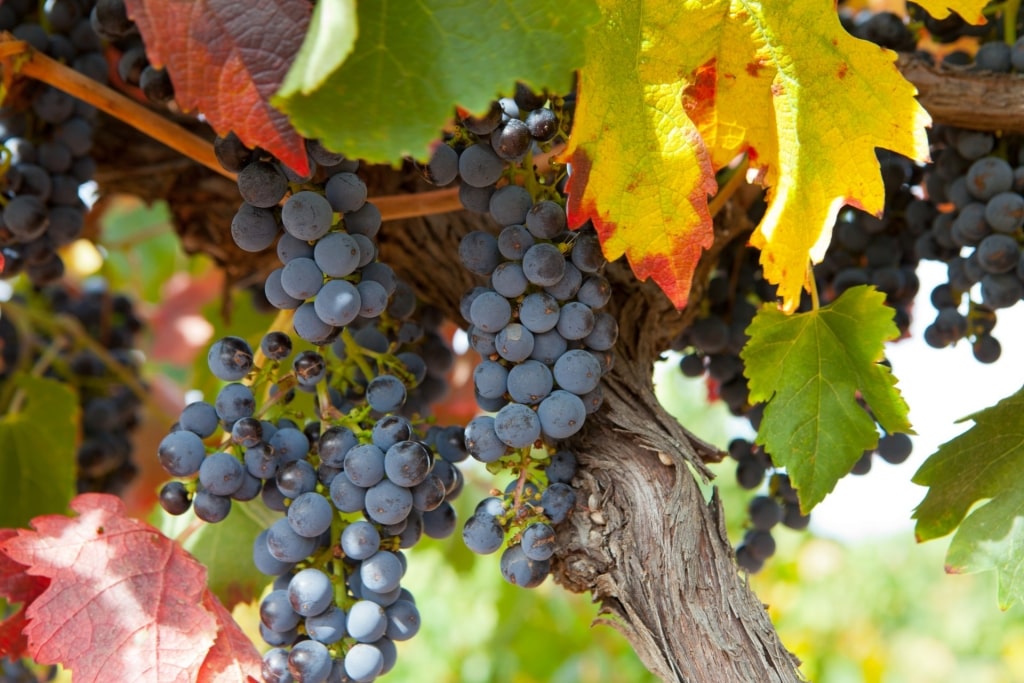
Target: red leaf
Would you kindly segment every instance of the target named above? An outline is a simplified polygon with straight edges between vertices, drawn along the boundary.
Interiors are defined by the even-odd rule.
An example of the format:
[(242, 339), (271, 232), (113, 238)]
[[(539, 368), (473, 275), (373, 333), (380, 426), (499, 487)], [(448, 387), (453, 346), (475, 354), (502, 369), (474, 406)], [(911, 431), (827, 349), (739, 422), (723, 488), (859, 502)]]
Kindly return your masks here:
[[(0, 656), (15, 659), (24, 656), (27, 648), (27, 640), (22, 632), (27, 624), (25, 610), (46, 588), (50, 582), (47, 578), (31, 576), (26, 572), (28, 568), (0, 552), (0, 595), (12, 603), (23, 603), (20, 609), (0, 624)], [(0, 529), (0, 544), (17, 535), (17, 531), (13, 529)]]
[(199, 110), (217, 133), (223, 135), (233, 130), (247, 146), (264, 148), (301, 175), (307, 173), (309, 166), (302, 139), (283, 114), (271, 106), (268, 100), (279, 88), (302, 43), (309, 24), (312, 4), (305, 0), (126, 0), (129, 16), (135, 20), (146, 46), (147, 54), (153, 64), (167, 68), (174, 85), (176, 102), (186, 111)]
[(248, 680), (258, 683), (261, 679), (262, 658), (250, 639), (241, 629), (233, 619), (231, 615), (208, 589), (204, 594), (203, 606), (212, 612), (218, 623), (219, 631), (214, 645), (210, 650), (200, 670), (197, 683), (238, 683)]
[(123, 503), (113, 495), (83, 494), (72, 500), (71, 507), (79, 516), (46, 515), (32, 520), (35, 531), (21, 530), (0, 545), (0, 550), (12, 560), (26, 566), (29, 575), (49, 578), (51, 584), (26, 608), (28, 655), (43, 664), (60, 663), (74, 672), (75, 683), (94, 683), (114, 681), (194, 682), (217, 633), (217, 619), (204, 607), (205, 569), (178, 545), (148, 524), (126, 517)]

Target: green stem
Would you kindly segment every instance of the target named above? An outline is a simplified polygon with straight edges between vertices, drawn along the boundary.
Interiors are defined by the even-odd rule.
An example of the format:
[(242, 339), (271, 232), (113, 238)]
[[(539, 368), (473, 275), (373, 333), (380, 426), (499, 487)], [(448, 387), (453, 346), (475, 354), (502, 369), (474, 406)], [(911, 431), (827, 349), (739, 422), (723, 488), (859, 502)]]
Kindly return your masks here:
[(1006, 0), (1004, 12), (1004, 42), (1011, 46), (1015, 43), (1017, 38), (1016, 33), (1017, 16), (1020, 8), (1021, 0)]

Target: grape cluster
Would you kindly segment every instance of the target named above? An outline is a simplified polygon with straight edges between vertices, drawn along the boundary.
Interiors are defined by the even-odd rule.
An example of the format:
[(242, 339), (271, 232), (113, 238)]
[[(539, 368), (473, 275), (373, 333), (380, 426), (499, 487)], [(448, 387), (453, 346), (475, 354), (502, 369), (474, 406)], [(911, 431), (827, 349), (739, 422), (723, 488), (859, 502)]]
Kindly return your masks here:
[(100, 492), (120, 494), (136, 475), (137, 468), (132, 459), (133, 449), (130, 437), (139, 422), (140, 398), (110, 366), (115, 362), (122, 372), (139, 380), (139, 363), (134, 352), (136, 335), (143, 327), (127, 295), (110, 293), (102, 280), (86, 281), (83, 291), (77, 291), (63, 285), (51, 285), (32, 295), (36, 300), (31, 303), (52, 321), (63, 319), (73, 320), (80, 332), (105, 349), (106, 355), (102, 357), (86, 346), (65, 326), (35, 326), (28, 319), (29, 336), (22, 337), (9, 318), (19, 316), (15, 310), (0, 318), (0, 338), (2, 345), (2, 361), (0, 365), (0, 384), (16, 367), (39, 363), (49, 348), (57, 351), (45, 374), (61, 380), (76, 389), (81, 410), (82, 439), (77, 451), (77, 491), (82, 492)]
[[(351, 372), (371, 361), (401, 363), (393, 354), (352, 347), (344, 358), (326, 356), (315, 350), (298, 351), (296, 340), (282, 331), (271, 331), (260, 342), (261, 365), (249, 344), (237, 337), (224, 337), (211, 346), (208, 356), (210, 371), (225, 383), (213, 403), (196, 401), (183, 410), (176, 428), (161, 443), (157, 453), (163, 467), (177, 479), (161, 489), (161, 503), (170, 513), (181, 514), (191, 506), (199, 518), (217, 523), (229, 514), (232, 502), (256, 499), (284, 516), (256, 537), (252, 558), (259, 571), (279, 578), (261, 605), (261, 634), (273, 648), (264, 658), (265, 681), (322, 681), (345, 674), (353, 681), (368, 681), (392, 668), (396, 654), (394, 643), (414, 636), (420, 624), (413, 597), (399, 585), (407, 562), (400, 549), (412, 547), (423, 536), (445, 538), (455, 530), (456, 520), (451, 502), (462, 487), (462, 477), (455, 463), (468, 457), (459, 439), (460, 428), (429, 427), (396, 414), (395, 398), (385, 397), (389, 409), (381, 410), (371, 380), (358, 398), (349, 390), (362, 385)], [(303, 419), (299, 394), (314, 395), (314, 412), (321, 420)]]
[(381, 225), (381, 213), (368, 201), (365, 183), (354, 173), (358, 165), (309, 142), (312, 173), (300, 178), (258, 150), (248, 150), (232, 134), (217, 141), (216, 150), (224, 166), (237, 170), (243, 203), (232, 224), (232, 237), (243, 250), (260, 251), (275, 246), (283, 265), (269, 274), (264, 291), (274, 308), (291, 312), (293, 335), (277, 329), (265, 334), (256, 353), (244, 339), (228, 336), (212, 344), (207, 358), (210, 371), (225, 383), (213, 402), (197, 401), (185, 407), (177, 426), (161, 443), (157, 454), (164, 468), (178, 479), (163, 486), (160, 501), (169, 512), (180, 515), (191, 507), (201, 520), (217, 523), (228, 515), (233, 502), (256, 499), (284, 516), (256, 537), (252, 556), (259, 571), (279, 578), (261, 606), (261, 634), (272, 648), (263, 659), (266, 683), (289, 681), (372, 680), (394, 666), (397, 642), (413, 637), (420, 626), (414, 598), (399, 584), (407, 566), (403, 551), (424, 537), (446, 538), (457, 528), (452, 503), (464, 482), (456, 463), (467, 458), (461, 427), (428, 426), (421, 416), (445, 388), (444, 375), (454, 359), (438, 330), (442, 318), (436, 309), (420, 307), (410, 287), (377, 258), (376, 237)]
[(933, 164), (928, 167), (925, 182), (929, 199), (919, 201), (920, 220), (928, 229), (918, 240), (917, 247), (921, 257), (947, 263), (948, 281), (932, 290), (931, 300), (937, 311), (935, 321), (925, 329), (924, 338), (929, 345), (939, 349), (966, 338), (970, 341), (975, 358), (984, 363), (994, 362), (1001, 355), (1001, 345), (992, 332), (997, 320), (997, 310), (1015, 305), (1024, 295), (1024, 194), (1024, 164), (1011, 165), (1003, 156), (995, 153), (997, 146), (1018, 148), (1011, 139), (1000, 141), (994, 134), (953, 128), (940, 128), (933, 132)]
[[(618, 329), (615, 317), (601, 310), (610, 300), (611, 286), (601, 272), (606, 264), (593, 228), (568, 232), (564, 197), (558, 189), (565, 169), (539, 170), (532, 157), (547, 152), (570, 125), (572, 98), (548, 97), (519, 84), (515, 96), (497, 100), (483, 117), (461, 116), (456, 134), (437, 148), (422, 171), (428, 180), (441, 186), (460, 178), (460, 200), (467, 209), (489, 215), (498, 226), (496, 234), (479, 229), (463, 237), (459, 257), (466, 270), (488, 281), (465, 294), (460, 305), (471, 347), (482, 356), (472, 375), (478, 406), (495, 414), (475, 417), (465, 428), (465, 448), (480, 462), (510, 469), (517, 477), (502, 495), (483, 500), (462, 530), (467, 547), (478, 553), (496, 552), (511, 535), (500, 562), (503, 577), (516, 585), (536, 586), (548, 575), (557, 525), (575, 508), (576, 495), (570, 484), (576, 468), (575, 454), (555, 446), (580, 431), (587, 417), (602, 406), (601, 377), (611, 368)], [(537, 445), (545, 446), (541, 455), (531, 455)]]
[[(80, 187), (93, 179), (97, 165), (90, 154), (96, 115), (94, 108), (53, 87), (25, 80), (8, 96), (0, 114), (0, 142), (3, 146), (0, 164), (0, 255), (0, 276), (7, 278), (24, 271), (33, 283), (40, 286), (58, 281), (64, 273), (64, 264), (56, 250), (76, 239), (81, 233), (87, 208), (80, 197)], [(100, 39), (89, 22), (90, 0), (56, 0), (45, 4), (21, 0), (0, 5), (0, 30), (10, 31), (15, 37), (101, 83), (107, 83), (107, 67)]]
[(821, 263), (814, 266), (814, 275), (821, 302), (828, 303), (853, 286), (871, 284), (886, 295), (885, 304), (894, 309), (894, 321), (903, 336), (909, 329), (914, 299), (921, 287), (916, 271), (919, 260), (915, 242), (927, 229), (912, 213), (920, 208), (911, 189), (921, 181), (922, 169), (900, 155), (882, 150), (878, 153), (885, 190), (884, 217), (878, 218), (858, 209), (847, 208), (842, 211), (833, 227), (832, 240)]

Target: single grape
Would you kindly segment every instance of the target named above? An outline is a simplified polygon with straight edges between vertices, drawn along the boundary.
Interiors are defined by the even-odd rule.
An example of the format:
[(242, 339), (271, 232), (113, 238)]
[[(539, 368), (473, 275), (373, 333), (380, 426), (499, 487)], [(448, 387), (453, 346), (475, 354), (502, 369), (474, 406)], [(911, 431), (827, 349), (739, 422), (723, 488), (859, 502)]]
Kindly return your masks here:
[(332, 175), (328, 180), (325, 186), (325, 192), (326, 200), (334, 211), (345, 213), (357, 211), (366, 203), (368, 193), (366, 185), (358, 176), (353, 173), (342, 172)]
[(433, 464), (433, 457), (430, 451), (417, 441), (401, 441), (391, 446), (386, 452), (384, 460), (385, 472), (389, 480), (400, 486), (410, 488), (422, 482), (427, 476)]
[(183, 429), (167, 435), (161, 442), (157, 451), (161, 466), (171, 475), (177, 477), (189, 477), (198, 472), (206, 457), (206, 451), (202, 439), (195, 433)]
[(334, 516), (334, 511), (329, 501), (322, 495), (314, 491), (301, 494), (293, 500), (288, 509), (286, 518), (294, 531), (301, 536), (312, 538), (316, 538), (329, 529)]
[(274, 164), (261, 161), (255, 161), (245, 166), (239, 173), (237, 179), (239, 191), (244, 201), (251, 205), (261, 208), (269, 208), (277, 205), (284, 196), (288, 188), (288, 181), (283, 172)]
[(159, 493), (159, 500), (162, 508), (169, 514), (177, 516), (186, 513), (192, 504), (187, 490), (181, 482), (175, 481), (171, 481), (164, 484)]
[(507, 447), (498, 436), (495, 430), (495, 418), (490, 416), (478, 416), (468, 423), (465, 430), (465, 442), (466, 448), (470, 455), (482, 462), (487, 463), (493, 462), (501, 458), (507, 451)]
[(499, 410), (494, 419), (494, 430), (500, 440), (507, 445), (513, 448), (522, 448), (530, 445), (540, 437), (541, 427), (541, 422), (536, 413), (524, 404), (510, 403)]
[(296, 627), (300, 621), (300, 616), (292, 607), (288, 591), (279, 589), (271, 591), (260, 603), (259, 611), (261, 622), (269, 629), (279, 632), (287, 632)]
[(324, 283), (324, 275), (313, 259), (301, 257), (292, 260), (285, 264), (282, 270), (280, 283), (282, 288), (287, 295), (296, 299), (304, 300), (309, 299), (317, 295)]
[(421, 168), (421, 172), (427, 182), (437, 186), (444, 186), (454, 181), (458, 173), (458, 153), (450, 146), (446, 144), (439, 144), (434, 149), (428, 162)]
[(193, 510), (198, 518), (209, 523), (217, 523), (223, 521), (229, 514), (231, 507), (231, 499), (227, 496), (218, 495), (205, 490), (200, 489), (196, 493), (193, 499)]
[(216, 341), (209, 349), (207, 358), (209, 370), (219, 379), (226, 381), (235, 381), (243, 379), (253, 367), (253, 351), (246, 341), (238, 337), (229, 336)]
[(553, 555), (555, 547), (555, 531), (550, 525), (543, 523), (533, 523), (524, 530), (521, 544), (524, 553), (529, 560), (542, 561), (547, 560)]
[(218, 496), (230, 496), (243, 484), (244, 467), (238, 459), (229, 453), (221, 451), (213, 454), (204, 459), (199, 469), (199, 481), (205, 490)]
[(231, 224), (231, 231), (232, 239), (238, 247), (245, 251), (254, 253), (262, 251), (273, 245), (282, 230), (273, 212), (267, 209), (258, 207), (243, 203), (234, 217)]
[(414, 603), (406, 600), (398, 600), (385, 609), (385, 614), (387, 622), (387, 626), (385, 634), (387, 638), (393, 641), (403, 641), (411, 639), (418, 633), (420, 626), (420, 615)]
[(384, 609), (375, 602), (368, 600), (359, 600), (352, 605), (347, 614), (347, 629), (350, 636), (360, 643), (372, 643), (384, 635), (388, 626)]
[(366, 390), (367, 401), (373, 410), (380, 412), (393, 412), (399, 409), (405, 402), (407, 394), (404, 384), (396, 377), (392, 375), (380, 375), (371, 381)]
[(325, 236), (316, 243), (313, 249), (313, 257), (316, 263), (325, 275), (334, 278), (343, 278), (353, 273), (357, 269), (360, 258), (360, 252), (359, 245), (352, 235), (344, 232), (334, 232)]
[(582, 428), (586, 415), (586, 409), (581, 399), (576, 395), (564, 390), (555, 390), (539, 404), (537, 412), (543, 433), (553, 439), (563, 439), (573, 435)]
[(381, 674), (384, 666), (384, 658), (380, 649), (374, 645), (361, 642), (357, 642), (344, 654), (344, 673), (356, 682), (371, 681)]
[(460, 242), (459, 249), (460, 260), (465, 268), (471, 272), (480, 275), (489, 275), (500, 262), (501, 258), (497, 240), (490, 234), (480, 231), (473, 231), (464, 236)]
[(376, 528), (368, 522), (361, 520), (348, 525), (341, 534), (340, 545), (346, 556), (355, 560), (364, 560), (370, 557), (379, 550), (381, 538)]
[(367, 513), (370, 519), (381, 524), (396, 524), (407, 518), (412, 508), (412, 494), (408, 489), (387, 480), (382, 480), (366, 490), (365, 504)]
[(492, 185), (497, 182), (504, 170), (504, 161), (493, 151), (489, 145), (476, 144), (468, 147), (461, 152), (459, 159), (459, 174), (466, 185), (478, 188), (482, 188)]
[(548, 366), (536, 360), (527, 360), (516, 365), (507, 374), (507, 385), (509, 394), (515, 402), (528, 405), (535, 405), (548, 396), (552, 389), (554, 380)]
[[(296, 193), (288, 198), (281, 210), (281, 221), (285, 230), (294, 237), (301, 240), (310, 241), (318, 240), (329, 232), (333, 222), (333, 211), (331, 205), (324, 196), (312, 191), (305, 190)], [(337, 177), (333, 175), (332, 180)]]
[(489, 554), (498, 550), (504, 542), (505, 532), (501, 525), (493, 515), (478, 511), (467, 520), (463, 528), (463, 539), (467, 547), (476, 554)]
[(520, 544), (507, 547), (502, 554), (500, 562), (500, 567), (503, 577), (511, 584), (527, 588), (535, 587), (541, 584), (550, 570), (550, 560), (538, 561), (529, 559), (525, 554)]
[(363, 587), (379, 593), (385, 593), (399, 588), (400, 581), (404, 571), (401, 562), (396, 554), (385, 550), (380, 550), (362, 561), (360, 568), (360, 577)]
[(532, 245), (527, 251), (523, 258), (522, 265), (524, 273), (530, 282), (542, 287), (554, 285), (563, 277), (565, 270), (565, 258), (555, 245), (545, 242)]

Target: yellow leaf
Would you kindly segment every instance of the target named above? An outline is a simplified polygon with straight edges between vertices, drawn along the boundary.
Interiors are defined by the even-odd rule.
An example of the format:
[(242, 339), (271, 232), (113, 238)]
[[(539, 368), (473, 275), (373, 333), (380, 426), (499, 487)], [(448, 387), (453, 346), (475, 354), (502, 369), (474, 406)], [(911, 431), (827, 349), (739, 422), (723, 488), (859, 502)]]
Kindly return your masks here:
[(684, 109), (682, 96), (688, 74), (679, 72), (681, 45), (691, 38), (679, 29), (695, 19), (686, 3), (658, 0), (640, 3), (601, 1), (603, 18), (587, 40), (587, 64), (581, 75), (573, 134), (563, 158), (573, 164), (568, 186), (571, 228), (591, 220), (599, 234), (606, 257), (613, 260), (625, 253), (638, 279), (654, 278), (678, 308), (686, 304), (692, 276), (701, 252), (712, 243), (711, 218), (707, 207), (708, 196), (716, 190), (710, 159), (697, 130)]
[(928, 14), (937, 19), (941, 19), (947, 16), (951, 9), (971, 24), (979, 24), (985, 22), (981, 11), (988, 4), (988, 0), (915, 0)]
[[(923, 162), (929, 155), (925, 130), (931, 119), (914, 98), (915, 88), (895, 69), (895, 53), (852, 37), (843, 30), (832, 5), (812, 0), (786, 3), (743, 4), (745, 9), (733, 15), (751, 29), (746, 47), (722, 45), (719, 83), (726, 86), (717, 102), (719, 120), (741, 126), (745, 120), (774, 115), (774, 135), (764, 136), (764, 126), (749, 129), (746, 141), (769, 189), (768, 210), (750, 241), (762, 250), (761, 260), (767, 278), (778, 285), (785, 309), (792, 310), (798, 305), (810, 258), (820, 262), (831, 238), (831, 227), (844, 203), (880, 216), (884, 203), (884, 190), (874, 149), (881, 147)], [(729, 85), (728, 74), (745, 73), (745, 77)], [(746, 64), (737, 64), (741, 54), (749, 55)]]
[[(706, 196), (715, 190), (712, 173), (745, 152), (760, 181), (769, 187), (767, 213), (750, 240), (761, 249), (766, 276), (778, 286), (787, 311), (798, 305), (810, 260), (820, 261), (830, 240), (832, 224), (844, 203), (879, 215), (885, 200), (875, 149), (884, 148), (921, 161), (927, 159), (927, 114), (914, 98), (915, 90), (894, 67), (895, 53), (849, 36), (841, 26), (833, 4), (820, 0), (756, 3), (745, 0), (649, 0), (640, 4), (603, 1), (603, 21), (593, 30), (581, 79), (579, 108), (566, 157), (571, 163), (569, 214), (574, 227), (592, 219), (609, 260), (625, 253), (639, 278), (653, 277), (678, 307), (685, 305), (696, 261), (713, 237)], [(950, 0), (952, 7), (971, 16), (977, 0)]]

